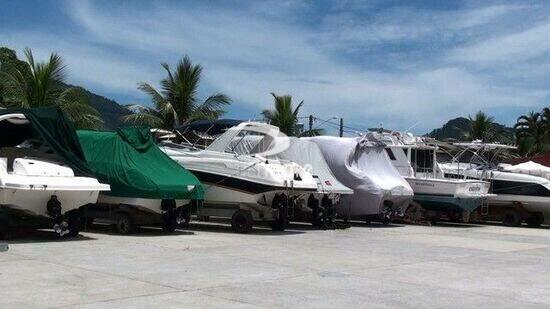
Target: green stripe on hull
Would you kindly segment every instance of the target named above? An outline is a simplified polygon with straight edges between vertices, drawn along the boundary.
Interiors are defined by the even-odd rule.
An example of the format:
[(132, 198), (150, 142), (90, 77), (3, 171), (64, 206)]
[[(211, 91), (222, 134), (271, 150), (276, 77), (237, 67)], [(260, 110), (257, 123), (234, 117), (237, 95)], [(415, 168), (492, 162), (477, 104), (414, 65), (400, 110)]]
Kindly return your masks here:
[(458, 198), (451, 195), (435, 195), (415, 194), (413, 200), (421, 204), (423, 208), (430, 210), (439, 211), (443, 211), (454, 210), (470, 212), (474, 210), (480, 206), (483, 200), (482, 198)]

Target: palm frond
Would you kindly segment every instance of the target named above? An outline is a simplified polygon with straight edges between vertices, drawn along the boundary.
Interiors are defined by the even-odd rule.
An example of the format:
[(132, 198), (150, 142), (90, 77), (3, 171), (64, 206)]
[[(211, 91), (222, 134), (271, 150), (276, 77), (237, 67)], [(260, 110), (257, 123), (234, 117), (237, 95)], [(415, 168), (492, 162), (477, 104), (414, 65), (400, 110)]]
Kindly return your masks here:
[(217, 119), (226, 112), (221, 108), (224, 106), (229, 105), (231, 101), (229, 97), (222, 93), (218, 93), (207, 98), (201, 105), (195, 106), (194, 110), (192, 111), (191, 118), (196, 119)]
[[(154, 114), (156, 123), (160, 118), (165, 127), (172, 127), (175, 125), (188, 122), (194, 119), (211, 119), (216, 118), (224, 113), (222, 107), (230, 103), (230, 99), (225, 95), (219, 93), (209, 97), (202, 103), (198, 104), (197, 95), (202, 69), (200, 65), (194, 65), (188, 56), (184, 56), (179, 61), (175, 69), (171, 69), (167, 63), (161, 63), (162, 68), (166, 71), (167, 76), (160, 81), (160, 91), (146, 83), (139, 83), (138, 88), (150, 96), (155, 107)], [(139, 119), (152, 119), (143, 115), (141, 116), (133, 116), (127, 118), (142, 121)]]
[(148, 112), (140, 112), (138, 113), (132, 114), (121, 117), (121, 120), (125, 123), (136, 125), (144, 125), (149, 126), (155, 128), (166, 128), (165, 123), (162, 117), (159, 117), (160, 115)]

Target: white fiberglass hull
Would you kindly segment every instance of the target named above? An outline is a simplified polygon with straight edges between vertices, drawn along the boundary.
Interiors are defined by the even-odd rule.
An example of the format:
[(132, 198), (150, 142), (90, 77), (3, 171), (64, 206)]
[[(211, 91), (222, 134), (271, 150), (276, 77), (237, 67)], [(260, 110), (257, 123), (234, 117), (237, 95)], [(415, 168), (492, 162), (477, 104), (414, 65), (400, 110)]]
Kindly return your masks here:
[(420, 194), (445, 195), (462, 198), (473, 198), (488, 197), (489, 183), (483, 181), (467, 180), (463, 181), (450, 179), (426, 178), (405, 177), (413, 189), (414, 192)]
[(93, 190), (83, 189), (60, 189), (34, 189), (12, 188), (0, 187), (0, 204), (5, 208), (10, 210), (21, 211), (30, 215), (41, 216), (48, 216), (47, 209), (47, 203), (54, 195), (61, 204), (62, 214), (85, 205), (96, 202), (99, 194), (99, 187)]
[(163, 150), (173, 159), (195, 175), (205, 187), (204, 205), (199, 211), (199, 216), (213, 216), (230, 217), (235, 210), (241, 208), (251, 210), (253, 217), (257, 220), (272, 220), (278, 213), (271, 208), (274, 197), (278, 194), (283, 193), (289, 197), (318, 191), (317, 185), (312, 176), (294, 163), (283, 164), (276, 160), (262, 160), (248, 156), (236, 156), (232, 154), (212, 151), (187, 152), (164, 147)]
[(414, 199), (427, 208), (434, 210), (444, 209), (450, 207), (463, 211), (470, 212), (480, 206), (487, 198), (493, 196), (488, 194), (489, 188), (489, 183), (483, 181), (428, 178), (405, 177), (413, 189), (415, 193)]
[(106, 191), (110, 189), (109, 185), (101, 184), (95, 178), (83, 177), (75, 177), (72, 169), (54, 162), (27, 158), (18, 158), (13, 161), (13, 170), (8, 173), (7, 158), (0, 158), (0, 204), (3, 208), (36, 216), (48, 216), (47, 204), (54, 195), (60, 204), (62, 214), (88, 204), (96, 202), (100, 191)]
[(230, 217), (235, 209), (246, 209), (250, 210), (255, 220), (271, 221), (276, 219), (278, 213), (272, 209), (271, 204), (276, 194), (283, 193), (287, 193), (282, 190), (273, 190), (255, 194), (244, 191), (240, 191), (234, 188), (230, 188), (210, 183), (202, 183), (205, 188), (204, 203), (202, 208), (198, 210), (198, 216), (211, 216)]
[[(491, 183), (492, 194), (488, 197), (487, 202), (489, 206), (511, 206), (519, 202), (525, 210), (532, 212), (540, 212), (544, 214), (545, 218), (550, 218), (550, 183), (547, 179), (535, 176), (494, 170), (488, 170), (478, 169), (476, 165), (461, 163), (459, 164), (448, 164), (442, 165), (445, 173), (456, 175), (460, 177), (477, 178), (486, 180)], [(521, 194), (529, 191), (530, 194)]]

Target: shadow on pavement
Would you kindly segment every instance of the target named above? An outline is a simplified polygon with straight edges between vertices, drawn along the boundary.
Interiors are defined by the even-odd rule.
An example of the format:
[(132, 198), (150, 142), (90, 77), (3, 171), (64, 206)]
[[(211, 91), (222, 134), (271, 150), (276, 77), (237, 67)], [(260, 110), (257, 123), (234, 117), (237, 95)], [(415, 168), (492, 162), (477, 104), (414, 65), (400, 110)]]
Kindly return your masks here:
[(375, 222), (367, 223), (359, 221), (348, 221), (349, 226), (351, 227), (366, 228), (397, 228), (405, 226), (403, 225), (405, 224), (397, 223), (392, 223), (385, 225), (381, 223)]
[[(194, 235), (194, 233), (192, 232), (179, 229), (173, 232), (165, 232), (159, 227), (140, 226), (136, 228), (134, 232), (127, 236), (142, 237), (156, 237), (169, 236), (180, 235), (185, 236)], [(81, 232), (91, 233), (95, 233), (109, 235), (122, 236), (126, 236), (117, 233), (115, 229), (109, 224), (95, 224), (88, 226)]]
[[(192, 231), (199, 231), (221, 233), (236, 233), (232, 231), (232, 230), (228, 220), (218, 219), (211, 219), (208, 221), (192, 221), (186, 229)], [(270, 227), (266, 224), (259, 223), (254, 225), (253, 229), (250, 233), (246, 234), (239, 234), (242, 235), (261, 235), (265, 236), (286, 235), (293, 235), (306, 233), (303, 231), (294, 230), (292, 225), (284, 231), (272, 231)]]
[(40, 230), (32, 229), (11, 229), (6, 236), (3, 242), (10, 244), (36, 243), (53, 242), (61, 242), (84, 241), (95, 240), (95, 238), (90, 237), (82, 235), (79, 235), (75, 237), (59, 237), (53, 230), (39, 229)]

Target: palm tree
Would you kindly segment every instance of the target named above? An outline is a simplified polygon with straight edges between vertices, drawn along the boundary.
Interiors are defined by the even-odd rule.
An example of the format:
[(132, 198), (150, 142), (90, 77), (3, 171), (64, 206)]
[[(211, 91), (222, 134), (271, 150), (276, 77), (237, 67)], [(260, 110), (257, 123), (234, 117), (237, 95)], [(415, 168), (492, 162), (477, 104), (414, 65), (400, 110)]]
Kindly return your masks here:
[(100, 117), (99, 112), (89, 105), (88, 98), (82, 88), (68, 86), (64, 83), (66, 78), (66, 68), (60, 56), (55, 53), (50, 54), (49, 62), (36, 62), (30, 49), (26, 48), (24, 52), (27, 60), (21, 65), (14, 65), (10, 63), (3, 64), (0, 73), (0, 96), (4, 100), (0, 103), (4, 107), (17, 107), (26, 108), (46, 106), (58, 106), (74, 121), (76, 128), (97, 128), (101, 127), (103, 122)]
[(484, 112), (480, 111), (475, 114), (473, 118), (469, 115), (470, 125), (470, 130), (469, 135), (470, 139), (475, 140), (485, 140), (489, 137), (490, 131), (492, 127), (493, 121), (493, 117), (488, 116)]
[(544, 143), (546, 126), (542, 115), (537, 112), (531, 112), (527, 115), (523, 115), (519, 117), (514, 127), (516, 133), (516, 137), (521, 153), (530, 155), (542, 152), (544, 148)]
[(292, 98), (291, 95), (283, 95), (279, 96), (274, 93), (271, 93), (274, 99), (275, 110), (263, 110), (262, 113), (265, 119), (271, 124), (275, 126), (279, 127), (280, 131), (284, 133), (289, 136), (296, 136), (296, 126), (298, 122), (298, 118), (297, 118), (299, 110), (303, 104), (303, 100), (298, 104), (296, 108), (293, 108)]
[(142, 110), (122, 118), (124, 122), (160, 128), (171, 129), (181, 124), (185, 124), (195, 120), (206, 119), (216, 119), (224, 113), (222, 107), (231, 104), (230, 98), (224, 94), (218, 93), (208, 97), (202, 103), (197, 96), (202, 70), (202, 65), (193, 65), (188, 56), (184, 56), (179, 62), (174, 72), (171, 71), (169, 65), (165, 63), (161, 64), (167, 73), (167, 77), (161, 80), (161, 91), (159, 91), (149, 84), (144, 82), (138, 83), (138, 88), (150, 96), (154, 104), (154, 108), (142, 108)]

